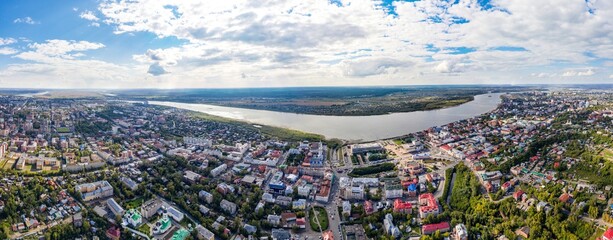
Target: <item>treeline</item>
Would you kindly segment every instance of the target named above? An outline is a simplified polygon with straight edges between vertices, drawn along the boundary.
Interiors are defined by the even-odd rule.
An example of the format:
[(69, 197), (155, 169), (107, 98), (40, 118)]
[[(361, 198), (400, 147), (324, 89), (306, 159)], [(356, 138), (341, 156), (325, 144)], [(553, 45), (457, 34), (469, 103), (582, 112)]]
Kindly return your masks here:
[(98, 132), (103, 132), (110, 131), (112, 127), (110, 123), (108, 122), (97, 122), (83, 121), (79, 121), (75, 126), (76, 131), (82, 134), (90, 135), (94, 135), (100, 133)]
[(380, 164), (366, 167), (356, 168), (351, 171), (348, 175), (352, 177), (362, 176), (366, 175), (375, 174), (383, 172), (390, 171), (394, 170), (395, 166), (393, 163), (382, 163), (384, 164)]

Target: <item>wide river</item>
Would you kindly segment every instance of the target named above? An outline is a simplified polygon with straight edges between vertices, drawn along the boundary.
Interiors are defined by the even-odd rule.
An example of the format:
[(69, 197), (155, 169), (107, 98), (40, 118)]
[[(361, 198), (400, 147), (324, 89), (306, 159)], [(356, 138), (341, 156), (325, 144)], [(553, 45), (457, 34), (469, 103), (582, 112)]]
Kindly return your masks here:
[(390, 138), (424, 130), (430, 127), (442, 125), (480, 115), (494, 110), (501, 101), (500, 97), (502, 93), (490, 94), (477, 95), (473, 101), (449, 108), (426, 111), (421, 111), (370, 116), (328, 116), (290, 113), (218, 106), (213, 105), (170, 102), (150, 101), (149, 104), (173, 107), (239, 120), (246, 121), (251, 123), (281, 127), (320, 134), (328, 138), (336, 138), (350, 140), (370, 141), (380, 139)]

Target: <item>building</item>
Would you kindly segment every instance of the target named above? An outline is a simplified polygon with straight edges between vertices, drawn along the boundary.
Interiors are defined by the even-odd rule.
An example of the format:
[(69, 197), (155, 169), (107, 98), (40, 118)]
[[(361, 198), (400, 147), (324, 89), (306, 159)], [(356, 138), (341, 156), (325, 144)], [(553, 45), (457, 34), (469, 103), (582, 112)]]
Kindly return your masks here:
[(184, 217), (184, 213), (183, 213), (175, 208), (171, 206), (168, 206), (166, 209), (166, 211), (170, 217), (174, 219), (175, 221), (180, 222), (182, 221)]
[(192, 171), (187, 170), (187, 171), (184, 172), (184, 176), (183, 177), (187, 182), (191, 183), (195, 183), (201, 179), (202, 177), (202, 176)]
[(385, 232), (389, 235), (393, 236), (397, 238), (400, 237), (401, 233), (397, 226), (396, 227), (393, 223), (393, 218), (392, 214), (389, 213), (385, 215), (384, 222)]
[(307, 202), (306, 204), (306, 199), (299, 199), (297, 200), (292, 202), (292, 209), (297, 210), (304, 210), (306, 208)]
[(342, 214), (345, 215), (349, 216), (351, 213), (351, 205), (349, 201), (343, 201), (342, 204)]
[(435, 216), (439, 214), (439, 207), (438, 202), (431, 192), (426, 194), (421, 194), (419, 197), (419, 204), (421, 205), (419, 208), (419, 215), (421, 218), (425, 218), (430, 215), (434, 215)]
[(227, 164), (221, 164), (221, 165), (215, 168), (210, 171), (210, 175), (213, 177), (216, 177), (222, 173), (227, 170)]
[(468, 232), (465, 225), (463, 224), (459, 224), (455, 226), (454, 231), (454, 239), (457, 240), (467, 240), (468, 238)]
[(434, 233), (437, 231), (441, 232), (439, 233), (444, 233), (449, 231), (452, 229), (451, 228), (448, 222), (442, 222), (440, 223), (423, 225), (422, 228), (422, 234), (425, 235), (429, 235)]
[(369, 215), (373, 213), (374, 211), (373, 205), (371, 201), (368, 200), (364, 202), (364, 210), (366, 215)]
[(127, 187), (133, 191), (137, 189), (139, 185), (130, 178), (122, 176), (121, 179), (121, 180)]
[(129, 224), (133, 227), (136, 227), (142, 223), (142, 217), (140, 213), (134, 209), (129, 209), (124, 216), (124, 218), (127, 222)]
[(267, 218), (268, 223), (272, 224), (274, 226), (279, 226), (281, 222), (281, 216), (277, 215), (268, 215)]
[(125, 211), (113, 198), (109, 198), (107, 201), (107, 205), (111, 211), (112, 211), (115, 216), (121, 216), (123, 215)]
[(613, 240), (613, 228), (608, 228), (607, 232), (606, 230), (605, 232), (600, 239), (603, 240)]
[(198, 195), (199, 195), (199, 198), (210, 204), (213, 200), (213, 195), (210, 193), (206, 191), (202, 190), (201, 190)]
[(197, 225), (195, 229), (197, 231), (198, 235), (198, 239), (203, 240), (213, 240), (215, 239), (215, 235), (212, 232), (201, 225)]
[(356, 224), (352, 225), (349, 225), (344, 227), (345, 231), (345, 239), (350, 240), (367, 240), (367, 239), (364, 228), (361, 224)]
[(526, 239), (529, 238), (530, 234), (530, 228), (527, 226), (523, 226), (525, 227), (520, 228), (515, 231), (515, 234), (522, 237)]
[(106, 237), (113, 240), (119, 240), (121, 237), (121, 231), (120, 229), (115, 227), (110, 227), (106, 232)]
[(212, 141), (213, 140), (204, 138), (196, 137), (183, 137), (183, 140), (185, 144), (192, 145), (207, 147), (213, 146), (212, 145)]
[(394, 202), (394, 206), (393, 211), (402, 213), (411, 214), (412, 212), (412, 204), (409, 202), (403, 202), (402, 200), (398, 199), (397, 198)]
[(385, 195), (387, 199), (390, 199), (401, 198), (403, 194), (403, 190), (402, 185), (398, 184), (386, 184), (385, 187)]
[(235, 214), (237, 209), (237, 205), (224, 199), (220, 202), (220, 207), (225, 211), (230, 214)]
[(141, 206), (140, 210), (141, 214), (144, 218), (149, 219), (154, 216), (157, 212), (162, 206), (162, 202), (160, 200), (156, 199), (153, 199), (146, 202), (142, 205)]
[(384, 149), (381, 145), (381, 144), (374, 142), (375, 143), (370, 143), (356, 144), (352, 145), (351, 148), (352, 154), (357, 154), (369, 152), (380, 152), (384, 151)]
[(99, 182), (88, 183), (77, 185), (75, 188), (76, 192), (81, 193), (81, 197), (83, 201), (89, 201), (97, 199), (110, 197), (113, 196), (113, 187), (106, 181), (97, 181)]
[(82, 213), (80, 212), (74, 215), (73, 216), (73, 225), (76, 227), (80, 227), (84, 224), (83, 223)]
[(199, 210), (202, 214), (206, 216), (207, 215), (209, 214), (210, 210), (210, 209), (203, 205), (199, 205)]
[(291, 238), (290, 232), (284, 229), (272, 229), (271, 235), (273, 240), (290, 240)]

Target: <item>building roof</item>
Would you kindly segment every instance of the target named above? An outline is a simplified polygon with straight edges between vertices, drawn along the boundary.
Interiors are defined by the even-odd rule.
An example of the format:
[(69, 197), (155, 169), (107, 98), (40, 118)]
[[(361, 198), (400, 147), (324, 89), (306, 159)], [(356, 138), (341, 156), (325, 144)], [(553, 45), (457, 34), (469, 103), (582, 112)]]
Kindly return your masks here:
[(609, 239), (613, 239), (613, 228), (608, 228), (608, 229), (603, 235), (604, 238)]
[(214, 238), (214, 234), (212, 232), (201, 225), (199, 225), (196, 227), (197, 233), (205, 238), (203, 239), (207, 239)]
[(450, 229), (450, 226), (448, 222), (442, 222), (440, 223), (423, 225), (422, 228), (422, 232), (434, 232), (438, 230), (446, 229)]

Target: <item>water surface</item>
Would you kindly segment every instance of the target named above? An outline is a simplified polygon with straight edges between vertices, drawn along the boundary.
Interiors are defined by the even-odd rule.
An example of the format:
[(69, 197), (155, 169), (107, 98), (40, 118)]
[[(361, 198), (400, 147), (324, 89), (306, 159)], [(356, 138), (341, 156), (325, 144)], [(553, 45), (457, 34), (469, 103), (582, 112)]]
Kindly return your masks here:
[(328, 138), (336, 138), (348, 140), (357, 140), (368, 141), (399, 136), (437, 126), (480, 115), (495, 109), (501, 101), (500, 97), (503, 93), (476, 95), (473, 101), (453, 107), (443, 109), (371, 116), (328, 116), (290, 113), (219, 106), (204, 104), (196, 104), (172, 102), (149, 101), (149, 104), (180, 108), (238, 120), (246, 121), (251, 123), (281, 127), (320, 134)]

